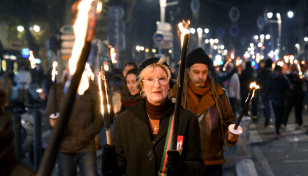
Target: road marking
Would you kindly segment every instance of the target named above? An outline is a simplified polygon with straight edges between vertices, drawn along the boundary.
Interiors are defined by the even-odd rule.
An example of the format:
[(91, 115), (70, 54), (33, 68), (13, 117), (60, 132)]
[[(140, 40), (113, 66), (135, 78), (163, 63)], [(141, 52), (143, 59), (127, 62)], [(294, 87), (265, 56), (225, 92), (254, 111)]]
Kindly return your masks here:
[(264, 155), (263, 154), (263, 153), (259, 147), (257, 146), (253, 147), (252, 146), (252, 151), (253, 151), (259, 163), (262, 165), (263, 169), (267, 175), (268, 176), (274, 176), (274, 175)]

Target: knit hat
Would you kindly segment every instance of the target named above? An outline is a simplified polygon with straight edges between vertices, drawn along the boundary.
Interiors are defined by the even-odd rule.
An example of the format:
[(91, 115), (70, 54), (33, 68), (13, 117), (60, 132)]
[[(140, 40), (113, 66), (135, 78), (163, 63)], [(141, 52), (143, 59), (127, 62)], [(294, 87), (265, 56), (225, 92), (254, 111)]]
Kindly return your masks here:
[[(149, 58), (143, 61), (139, 66), (137, 74), (137, 77), (139, 77), (140, 73), (148, 66), (152, 64), (157, 63), (160, 59), (161, 58), (151, 57), (153, 58)], [(174, 79), (174, 77), (172, 73), (171, 69), (168, 63), (165, 61), (164, 63), (163, 61), (163, 65), (167, 67), (170, 72), (171, 77), (170, 80), (170, 85), (171, 89), (173, 87), (175, 83), (173, 79)]]
[(210, 69), (212, 65), (212, 61), (206, 53), (202, 48), (198, 48), (193, 50), (187, 55), (186, 64), (186, 68), (190, 68), (193, 64), (199, 63), (207, 65), (209, 69)]

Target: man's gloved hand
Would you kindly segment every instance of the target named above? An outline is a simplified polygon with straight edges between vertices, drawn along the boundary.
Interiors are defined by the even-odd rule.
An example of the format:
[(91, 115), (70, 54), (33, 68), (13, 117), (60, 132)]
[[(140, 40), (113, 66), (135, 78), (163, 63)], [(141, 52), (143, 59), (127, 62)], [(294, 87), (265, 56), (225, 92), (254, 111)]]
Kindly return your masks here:
[(169, 173), (173, 176), (178, 176), (180, 174), (181, 164), (181, 157), (179, 152), (178, 151), (174, 151), (174, 149), (172, 152), (170, 149), (167, 153), (168, 155), (166, 167), (168, 168), (168, 173)]
[(115, 149), (115, 145), (111, 145), (105, 144), (103, 145), (102, 160), (102, 167), (101, 167), (103, 175), (106, 176), (115, 176), (118, 174), (116, 174), (118, 166), (117, 162), (117, 158)]

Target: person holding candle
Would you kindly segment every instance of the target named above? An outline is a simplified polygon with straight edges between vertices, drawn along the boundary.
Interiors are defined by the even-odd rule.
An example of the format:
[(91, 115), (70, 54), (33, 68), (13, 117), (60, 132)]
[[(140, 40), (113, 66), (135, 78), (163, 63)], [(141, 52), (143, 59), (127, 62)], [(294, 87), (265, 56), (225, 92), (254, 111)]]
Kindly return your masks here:
[(276, 65), (274, 69), (274, 71), (272, 75), (267, 81), (267, 86), (265, 92), (264, 98), (263, 99), (263, 103), (269, 100), (269, 104), (274, 117), (275, 127), (276, 139), (280, 139), (280, 134), (279, 130), (282, 123), (284, 112), (286, 105), (286, 91), (292, 89), (292, 86), (289, 81), (282, 73), (282, 67), (277, 65)]
[[(57, 156), (57, 161), (59, 168), (59, 176), (72, 176), (76, 175), (78, 166), (81, 176), (97, 176), (95, 143), (95, 137), (100, 131), (104, 124), (100, 106), (100, 98), (98, 86), (89, 81), (89, 88), (85, 91), (83, 95), (78, 95), (76, 98), (70, 119), (67, 127), (63, 134), (63, 136), (59, 152)], [(65, 94), (63, 92), (64, 86), (69, 74), (69, 70), (65, 69), (63, 72), (64, 76), (61, 83), (56, 84), (56, 113), (62, 108)], [(55, 113), (54, 106), (54, 90), (51, 86), (47, 106), (45, 113), (45, 117), (49, 118), (53, 114)], [(57, 118), (50, 119), (51, 126), (54, 127), (57, 122)]]
[(204, 169), (204, 164), (201, 155), (201, 151), (200, 132), (197, 117), (191, 112), (182, 108), (179, 119), (178, 134), (178, 151), (167, 150), (171, 143), (170, 139), (172, 135), (171, 130), (173, 127), (172, 123), (175, 106), (168, 97), (173, 82), (170, 68), (165, 59), (153, 58), (149, 58), (140, 64), (136, 83), (141, 87), (141, 95), (145, 98), (133, 106), (127, 109), (115, 119), (113, 131), (112, 145), (105, 144), (102, 156), (102, 172), (104, 176), (121, 176), (125, 174), (127, 176), (134, 176), (141, 175), (156, 176), (165, 173), (171, 176), (202, 176)]
[[(231, 133), (228, 129), (229, 125), (234, 124), (234, 118), (226, 92), (217, 82), (216, 84), (208, 72), (212, 66), (212, 61), (202, 48), (197, 48), (190, 52), (187, 56), (185, 78), (183, 93), (182, 106), (196, 114), (198, 118), (199, 122), (201, 138), (202, 155), (205, 166), (206, 164), (204, 175), (209, 176), (223, 175), (223, 164), (226, 160), (223, 155), (223, 150), (225, 143), (230, 146), (234, 146), (237, 141), (238, 135)], [(175, 85), (172, 90), (172, 97), (176, 97), (177, 85)]]

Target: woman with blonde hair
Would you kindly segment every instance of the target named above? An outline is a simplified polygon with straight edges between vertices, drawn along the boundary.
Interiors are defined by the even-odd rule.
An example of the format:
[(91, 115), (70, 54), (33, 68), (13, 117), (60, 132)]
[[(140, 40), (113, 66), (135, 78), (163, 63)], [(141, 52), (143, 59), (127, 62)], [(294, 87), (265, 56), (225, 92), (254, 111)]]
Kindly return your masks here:
[(165, 59), (153, 58), (149, 58), (139, 65), (137, 83), (141, 88), (140, 94), (144, 97), (141, 101), (126, 110), (116, 118), (114, 124), (112, 145), (105, 144), (102, 156), (102, 172), (104, 176), (107, 175), (120, 176), (124, 175), (129, 176), (141, 176), (145, 175), (152, 176), (162, 175), (187, 176), (193, 176), (202, 175), (205, 167), (201, 155), (201, 148), (199, 124), (196, 115), (189, 111), (184, 109), (180, 110), (179, 124), (178, 129), (177, 151), (170, 150), (171, 138), (171, 132), (172, 123), (175, 106), (169, 99), (170, 89), (173, 85), (171, 70)]

